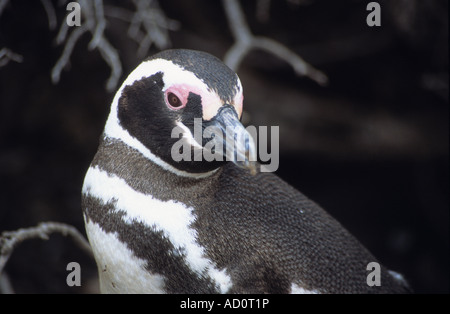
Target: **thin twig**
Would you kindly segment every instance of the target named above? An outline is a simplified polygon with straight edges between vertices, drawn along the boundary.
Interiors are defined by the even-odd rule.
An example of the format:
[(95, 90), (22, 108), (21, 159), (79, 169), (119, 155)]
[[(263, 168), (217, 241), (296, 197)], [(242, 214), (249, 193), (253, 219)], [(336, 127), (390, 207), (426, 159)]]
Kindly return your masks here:
[(253, 42), (254, 46), (263, 50), (270, 51), (281, 59), (285, 60), (290, 63), (297, 75), (302, 76), (306, 76), (315, 81), (321, 85), (326, 85), (328, 81), (327, 76), (322, 72), (316, 69), (308, 63), (304, 61), (301, 57), (293, 52), (283, 45), (269, 38), (261, 37), (256, 37)]
[(41, 0), (41, 2), (46, 12), (48, 20), (49, 25), (49, 29), (52, 30), (56, 29), (57, 25), (57, 20), (55, 11), (53, 5), (50, 0)]
[(10, 61), (14, 61), (15, 62), (20, 63), (23, 61), (23, 57), (7, 48), (2, 48), (0, 51), (0, 67), (4, 66), (10, 62)]
[(92, 40), (91, 41), (88, 46), (88, 50), (92, 50), (98, 47), (101, 40), (103, 36), (104, 31), (106, 27), (106, 21), (104, 15), (103, 8), (103, 4), (102, 0), (95, 0), (94, 3), (96, 22), (97, 22), (93, 36)]
[(101, 54), (103, 58), (111, 68), (111, 74), (108, 79), (106, 87), (108, 91), (113, 91), (116, 86), (118, 85), (119, 81), (122, 71), (122, 66), (118, 54), (117, 50), (102, 36), (98, 47)]
[[(137, 0), (132, 0), (136, 8), (136, 11), (130, 21), (130, 26), (128, 30), (128, 36), (136, 41), (139, 45), (138, 52), (138, 56), (142, 57), (146, 55), (152, 43), (161, 50), (170, 47), (171, 45), (170, 39), (168, 33), (168, 29), (177, 29), (179, 26), (176, 21), (170, 20), (166, 18), (163, 11), (161, 10), (157, 1)], [(144, 28), (144, 37), (141, 36), (140, 28)]]
[(63, 69), (69, 62), (75, 45), (83, 34), (87, 32), (91, 33), (92, 38), (88, 46), (88, 50), (98, 49), (105, 61), (111, 69), (111, 74), (107, 82), (106, 87), (108, 91), (113, 91), (117, 85), (122, 73), (122, 68), (118, 52), (109, 42), (104, 35), (104, 31), (106, 27), (106, 20), (104, 16), (103, 0), (95, 0), (95, 2), (80, 0), (80, 6), (82, 9), (82, 13), (85, 18), (81, 26), (75, 28), (68, 36), (69, 28), (64, 20), (56, 37), (57, 44), (62, 44), (65, 40), (65, 44), (63, 52), (53, 68), (51, 74), (53, 83), (58, 83)]
[(53, 68), (51, 72), (52, 83), (59, 83), (60, 77), (62, 70), (68, 63), (73, 50), (77, 41), (84, 33), (88, 31), (88, 27), (83, 26), (78, 27), (72, 32), (67, 40), (62, 54)]
[(241, 41), (250, 44), (251, 40), (252, 40), (253, 36), (247, 23), (243, 12), (239, 4), (236, 0), (222, 0), (229, 26), (232, 33), (236, 41)]
[(22, 228), (15, 231), (7, 231), (3, 232), (0, 238), (0, 277), (3, 270), (15, 247), (22, 242), (26, 240), (40, 238), (44, 240), (48, 240), (51, 233), (59, 233), (65, 236), (71, 236), (77, 246), (79, 247), (89, 255), (92, 256), (92, 251), (88, 242), (77, 229), (70, 225), (56, 222), (42, 222), (38, 226), (29, 228)]
[[(113, 91), (117, 86), (122, 73), (122, 66), (118, 51), (107, 39), (105, 33), (108, 24), (107, 17), (117, 18), (129, 23), (128, 36), (139, 45), (137, 51), (138, 57), (145, 57), (153, 43), (160, 51), (171, 46), (168, 30), (174, 31), (180, 29), (180, 22), (168, 19), (160, 7), (157, 0), (133, 0), (135, 11), (131, 11), (111, 5), (105, 6), (103, 0), (78, 0), (81, 9), (82, 25), (73, 27), (68, 25), (65, 18), (61, 23), (55, 41), (57, 45), (64, 45), (63, 52), (51, 70), (51, 78), (54, 85), (60, 81), (62, 71), (68, 65), (75, 46), (82, 35), (89, 32), (92, 37), (88, 45), (88, 50), (97, 49), (112, 71), (106, 84), (107, 91)], [(50, 31), (56, 29), (57, 21), (54, 4), (49, 0), (40, 0), (46, 12)], [(5, 48), (0, 51), (0, 67), (6, 65), (9, 61), (22, 62), (23, 57)], [(0, 0), (0, 17), (10, 0)], [(57, 6), (65, 6), (68, 0), (59, 0)]]
[(67, 34), (69, 29), (69, 25), (66, 23), (62, 23), (59, 31), (55, 40), (56, 44), (59, 45), (63, 43), (67, 36)]
[(224, 63), (229, 67), (235, 71), (239, 68), (239, 66), (243, 59), (246, 55), (251, 49), (252, 47), (246, 43), (238, 40), (231, 47), (227, 52), (225, 55), (224, 59)]
[(258, 36), (254, 36), (251, 32), (246, 20), (243, 12), (237, 0), (222, 0), (229, 26), (235, 41), (235, 42), (225, 55), (224, 62), (232, 69), (236, 71), (246, 54), (253, 49), (261, 49), (273, 54), (289, 63), (293, 68), (297, 75), (306, 76), (315, 81), (321, 85), (326, 85), (328, 81), (327, 76), (322, 72), (316, 69), (295, 53), (280, 43), (269, 38)]
[(137, 51), (139, 57), (145, 56), (153, 43), (160, 49), (168, 48), (171, 44), (167, 30), (173, 30), (178, 29), (180, 23), (166, 18), (163, 11), (160, 9), (157, 1), (139, 0), (133, 0), (136, 10), (132, 12), (122, 8), (114, 6), (105, 6), (102, 0), (89, 1), (83, 0), (79, 0), (83, 18), (82, 25), (72, 30), (64, 21), (61, 25), (56, 38), (56, 44), (65, 44), (63, 52), (52, 70), (52, 82), (58, 83), (63, 69), (68, 64), (75, 45), (84, 33), (88, 32), (93, 36), (88, 45), (88, 50), (98, 49), (102, 57), (111, 69), (111, 73), (106, 85), (107, 91), (113, 91), (118, 84), (122, 71), (122, 67), (118, 52), (105, 36), (105, 30), (107, 26), (107, 16), (120, 19), (131, 24), (128, 30), (128, 36), (140, 45)]

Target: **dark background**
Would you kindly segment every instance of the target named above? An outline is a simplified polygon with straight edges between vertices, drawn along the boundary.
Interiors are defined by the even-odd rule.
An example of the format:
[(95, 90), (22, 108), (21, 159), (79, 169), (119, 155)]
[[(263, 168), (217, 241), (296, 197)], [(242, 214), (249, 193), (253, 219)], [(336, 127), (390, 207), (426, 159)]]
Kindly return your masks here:
[[(253, 125), (280, 126), (280, 160), (279, 175), (322, 206), (339, 221), (388, 267), (404, 274), (417, 293), (449, 293), (448, 130), (448, 1), (393, 0), (381, 1), (382, 27), (367, 27), (367, 1), (348, 0), (342, 1), (270, 1), (270, 9), (265, 18), (257, 14), (257, 1), (242, 1), (245, 15), (253, 33), (278, 40), (329, 76), (329, 86), (320, 86), (307, 78), (297, 76), (287, 63), (266, 52), (252, 50), (237, 71), (244, 86), (246, 121)], [(23, 56), (23, 63), (10, 62), (0, 70), (0, 232), (33, 226), (43, 221), (59, 221), (71, 224), (84, 233), (80, 204), (80, 192), (84, 175), (95, 152), (114, 94), (106, 91), (105, 86), (110, 70), (97, 50), (86, 49), (92, 35), (86, 34), (79, 40), (71, 57), (70, 67), (63, 71), (59, 84), (52, 85), (50, 71), (62, 53), (63, 46), (54, 44), (57, 30), (50, 31), (46, 14), (40, 2), (15, 0), (8, 4), (0, 18), (0, 48), (6, 47)], [(97, 291), (95, 263), (68, 239), (54, 234), (49, 241), (31, 240), (20, 245), (14, 252), (5, 270), (16, 293), (84, 293)], [(169, 33), (173, 48), (188, 48), (207, 51), (222, 58), (234, 42), (220, 2), (203, 0), (187, 1), (164, 0), (160, 4), (166, 16), (180, 22), (180, 29)], [(137, 44), (127, 37), (127, 23), (110, 19), (105, 34), (119, 52), (123, 68), (122, 80), (142, 60), (136, 56)], [(72, 261), (80, 262), (82, 269), (82, 287), (73, 289), (66, 285), (66, 264)], [(66, 10), (54, 2), (59, 24), (63, 21)], [(134, 8), (125, 1), (106, 1)], [(153, 45), (149, 54), (159, 51)]]

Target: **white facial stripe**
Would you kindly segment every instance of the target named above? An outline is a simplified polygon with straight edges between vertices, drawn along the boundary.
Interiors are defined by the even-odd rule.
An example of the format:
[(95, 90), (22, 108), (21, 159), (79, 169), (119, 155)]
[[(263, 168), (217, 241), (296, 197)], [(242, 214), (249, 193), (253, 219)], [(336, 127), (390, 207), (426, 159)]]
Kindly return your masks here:
[(193, 209), (179, 202), (173, 201), (164, 202), (156, 199), (151, 196), (138, 192), (133, 189), (122, 179), (114, 175), (110, 175), (106, 172), (101, 170), (97, 167), (90, 167), (86, 175), (83, 187), (83, 193), (98, 198), (105, 203), (116, 200), (115, 207), (116, 211), (125, 211), (123, 218), (126, 223), (137, 221), (141, 222), (148, 226), (157, 230), (161, 230), (174, 246), (176, 249), (181, 248), (185, 250), (187, 264), (194, 271), (200, 275), (205, 271), (219, 286), (223, 294), (231, 287), (231, 279), (225, 272), (225, 270), (220, 270), (215, 267), (214, 262), (208, 259), (204, 255), (204, 248), (199, 245), (196, 241), (197, 235), (195, 230), (189, 227), (194, 221)]
[[(111, 107), (111, 111), (108, 120), (117, 120), (117, 114), (118, 100), (120, 97), (125, 86), (131, 85), (136, 81), (146, 77), (149, 77), (159, 72), (164, 72), (163, 78), (164, 84), (163, 91), (165, 92), (170, 87), (176, 85), (185, 85), (189, 82), (189, 85), (195, 86), (195, 91), (201, 94), (203, 100), (203, 119), (208, 120), (215, 116), (215, 115), (222, 104), (222, 102), (216, 92), (209, 90), (208, 86), (191, 72), (186, 70), (170, 61), (163, 59), (153, 59), (141, 63), (135, 70), (131, 72), (118, 91), (115, 96)], [(242, 97), (243, 89), (240, 81), (238, 77), (238, 87), (236, 87), (236, 95), (233, 102), (239, 117), (242, 115)], [(117, 122), (119, 121), (111, 121), (111, 123)]]
[(202, 118), (205, 120), (211, 120), (217, 113), (220, 108), (223, 104), (222, 101), (216, 93), (213, 93), (209, 92), (207, 93), (203, 93), (201, 94), (202, 100)]
[[(164, 161), (155, 155), (145, 146), (120, 125), (118, 117), (118, 102), (123, 90), (125, 86), (133, 84), (137, 80), (150, 76), (160, 71), (167, 66), (173, 70), (174, 64), (169, 61), (159, 59), (142, 63), (126, 79), (116, 94), (113, 100), (110, 113), (105, 126), (104, 133), (105, 137), (118, 139), (138, 151), (147, 158), (164, 169), (180, 176), (194, 178), (198, 178), (196, 179), (207, 177), (216, 172), (216, 170), (203, 173), (191, 173), (177, 169)], [(179, 72), (181, 70), (177, 67)]]
[(154, 59), (142, 63), (133, 71), (129, 75), (116, 93), (111, 106), (111, 110), (105, 127), (105, 134), (111, 137), (115, 137), (114, 135), (117, 131), (117, 127), (121, 128), (117, 115), (118, 111), (118, 102), (123, 90), (126, 86), (131, 85), (136, 81), (146, 77), (149, 77), (159, 72), (164, 72), (164, 81), (165, 85), (162, 91), (164, 91), (172, 85), (175, 84), (179, 84), (189, 82), (195, 82), (195, 85), (198, 85), (200, 89), (207, 91), (207, 86), (191, 72), (183, 70), (182, 68), (174, 64), (170, 61), (162, 59)]
[(178, 121), (177, 124), (183, 131), (183, 136), (191, 146), (196, 147), (203, 150), (203, 146), (196, 141), (193, 136), (191, 132), (183, 123)]
[[(149, 77), (159, 72), (165, 72), (163, 77), (164, 83), (163, 92), (172, 86), (177, 85), (190, 85), (195, 86), (195, 92), (201, 94), (203, 106), (203, 119), (209, 120), (217, 114), (218, 109), (222, 106), (222, 102), (215, 91), (210, 91), (205, 83), (194, 75), (193, 73), (184, 69), (168, 60), (160, 59), (153, 59), (142, 63), (128, 76), (119, 89), (116, 94), (111, 105), (111, 109), (105, 126), (104, 133), (105, 137), (119, 139), (131, 147), (137, 150), (147, 158), (160, 166), (164, 169), (183, 177), (198, 178), (204, 178), (216, 172), (216, 170), (203, 173), (191, 173), (177, 169), (164, 161), (155, 155), (145, 146), (120, 125), (118, 117), (118, 102), (124, 88), (145, 77)], [(240, 80), (238, 79), (237, 93), (233, 101), (239, 117), (242, 115), (242, 86)]]
[(120, 140), (129, 146), (135, 149), (141, 153), (145, 157), (153, 162), (162, 168), (170, 172), (182, 177), (186, 177), (195, 179), (199, 179), (207, 177), (215, 173), (219, 169), (215, 169), (211, 171), (202, 173), (192, 173), (184, 171), (177, 169), (161, 159), (155, 155), (145, 146), (138, 140), (130, 135), (126, 130), (121, 127), (118, 123), (116, 124), (111, 123), (105, 127), (105, 137), (110, 138), (115, 138)]
[(211, 119), (216, 114), (218, 109), (223, 104), (215, 91), (211, 91), (205, 83), (191, 72), (186, 70), (170, 61), (163, 59), (154, 59), (152, 60), (146, 61), (141, 64), (132, 72), (130, 74), (122, 85), (117, 94), (120, 96), (123, 89), (126, 85), (131, 85), (136, 81), (145, 77), (149, 77), (159, 72), (164, 72), (163, 79), (164, 83), (163, 92), (172, 86), (177, 85), (186, 85), (187, 83), (195, 88), (195, 92), (200, 94), (205, 100), (202, 102), (204, 106), (203, 111), (203, 118), (207, 120)]

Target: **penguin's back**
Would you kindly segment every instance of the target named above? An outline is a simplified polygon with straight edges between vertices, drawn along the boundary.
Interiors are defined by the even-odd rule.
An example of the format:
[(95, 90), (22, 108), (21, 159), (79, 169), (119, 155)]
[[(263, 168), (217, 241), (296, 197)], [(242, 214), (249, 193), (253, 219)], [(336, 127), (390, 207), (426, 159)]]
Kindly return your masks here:
[(200, 243), (204, 243), (208, 253), (216, 260), (219, 267), (223, 266), (234, 270), (232, 277), (234, 292), (248, 292), (248, 288), (256, 292), (283, 293), (296, 292), (327, 293), (351, 293), (406, 292), (405, 287), (394, 278), (391, 273), (382, 267), (381, 274), (381, 286), (370, 287), (367, 283), (367, 265), (372, 262), (378, 262), (348, 231), (319, 206), (277, 176), (271, 173), (259, 173), (254, 176), (232, 164), (227, 164), (223, 169), (215, 189), (213, 202), (206, 206), (197, 206), (197, 219), (195, 225)]

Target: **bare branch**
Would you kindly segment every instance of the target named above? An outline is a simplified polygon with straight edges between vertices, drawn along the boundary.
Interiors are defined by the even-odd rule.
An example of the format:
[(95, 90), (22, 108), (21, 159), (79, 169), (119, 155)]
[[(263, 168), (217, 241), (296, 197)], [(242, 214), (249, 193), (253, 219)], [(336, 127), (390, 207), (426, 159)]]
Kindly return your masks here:
[[(136, 11), (131, 20), (130, 27), (128, 31), (129, 36), (139, 43), (138, 55), (142, 57), (146, 55), (153, 42), (158, 49), (165, 49), (172, 45), (171, 44), (168, 34), (169, 27), (172, 28), (179, 28), (178, 22), (173, 21), (166, 18), (163, 11), (161, 10), (157, 1), (137, 0), (133, 0), (133, 2), (136, 7)], [(140, 32), (141, 26), (144, 30), (144, 37), (142, 37)]]
[(51, 72), (51, 77), (54, 84), (59, 82), (61, 73), (63, 69), (68, 63), (73, 50), (75, 45), (78, 40), (84, 33), (88, 31), (88, 29), (86, 26), (82, 26), (75, 29), (70, 35), (67, 41), (62, 54), (53, 68)]
[(103, 4), (102, 0), (94, 0), (95, 15), (97, 23), (92, 39), (88, 46), (90, 50), (97, 48), (100, 42), (103, 37), (103, 34), (106, 27), (106, 21), (104, 15), (103, 8)]
[(19, 63), (20, 63), (23, 61), (23, 57), (7, 48), (2, 48), (0, 51), (0, 67), (7, 65), (10, 62), (8, 61), (13, 61)]
[(118, 84), (122, 71), (122, 66), (118, 54), (117, 50), (103, 37), (102, 37), (99, 44), (98, 48), (104, 60), (107, 62), (111, 69), (111, 74), (108, 79), (106, 87), (108, 91), (113, 91)]
[(253, 36), (247, 23), (243, 12), (240, 6), (236, 0), (222, 0), (229, 26), (232, 33), (236, 41), (241, 41), (250, 45), (252, 40)]
[(164, 12), (160, 9), (157, 1), (137, 0), (132, 0), (136, 8), (135, 12), (115, 6), (104, 6), (102, 0), (89, 1), (83, 0), (79, 0), (83, 18), (82, 25), (71, 30), (64, 21), (61, 26), (56, 38), (56, 43), (61, 44), (65, 42), (63, 53), (55, 65), (52, 70), (52, 82), (58, 83), (63, 69), (69, 62), (75, 44), (84, 33), (88, 32), (93, 36), (88, 45), (88, 50), (98, 49), (104, 60), (111, 69), (111, 73), (106, 85), (107, 91), (113, 91), (118, 84), (122, 71), (122, 67), (118, 52), (111, 44), (105, 36), (105, 30), (107, 26), (107, 16), (120, 19), (131, 24), (128, 30), (128, 36), (138, 43), (139, 47), (137, 52), (140, 57), (145, 56), (153, 43), (160, 49), (168, 48), (171, 44), (169, 39), (168, 30), (173, 30), (179, 28), (179, 22), (170, 20), (165, 17)]
[(51, 233), (59, 233), (65, 236), (70, 236), (74, 240), (75, 244), (92, 257), (92, 251), (88, 242), (77, 229), (70, 225), (56, 222), (44, 222), (35, 227), (19, 229), (15, 231), (7, 231), (3, 232), (0, 238), (0, 277), (3, 270), (15, 247), (22, 242), (26, 240), (40, 238), (44, 240), (48, 240)]
[(306, 76), (315, 81), (321, 85), (326, 85), (328, 81), (327, 76), (322, 72), (316, 69), (308, 63), (304, 61), (301, 57), (296, 54), (283, 45), (271, 39), (263, 37), (255, 37), (253, 43), (253, 45), (256, 47), (270, 52), (282, 59), (288, 62), (293, 68), (297, 75), (302, 76)]
[(250, 51), (252, 47), (246, 43), (242, 41), (236, 41), (232, 46), (227, 52), (224, 58), (224, 63), (228, 65), (228, 66), (236, 72), (239, 67), (239, 66), (246, 54)]
[[(88, 50), (98, 49), (102, 57), (111, 69), (111, 73), (106, 85), (107, 91), (112, 91), (117, 87), (122, 71), (122, 67), (118, 50), (114, 48), (105, 36), (105, 31), (107, 27), (107, 17), (117, 18), (129, 23), (128, 36), (139, 45), (137, 52), (139, 57), (144, 57), (148, 52), (152, 44), (162, 50), (171, 46), (168, 30), (179, 30), (180, 22), (167, 18), (161, 9), (157, 0), (132, 0), (137, 10), (133, 11), (110, 5), (105, 7), (103, 0), (79, 0), (83, 20), (81, 26), (72, 27), (68, 25), (65, 18), (61, 23), (55, 41), (57, 45), (64, 45), (63, 51), (51, 71), (52, 82), (56, 85), (60, 80), (62, 71), (68, 65), (75, 46), (82, 35), (89, 32), (92, 37), (88, 45)], [(47, 15), (50, 30), (56, 29), (57, 21), (54, 4), (49, 0), (40, 0)], [(9, 61), (22, 62), (23, 57), (5, 48), (0, 51), (0, 67), (6, 65)], [(0, 17), (8, 3), (9, 5), (9, 0), (0, 0)], [(58, 0), (58, 6), (65, 6), (68, 0)]]
[(235, 40), (234, 45), (225, 53), (224, 61), (229, 67), (236, 71), (246, 54), (252, 49), (261, 49), (273, 54), (289, 63), (294, 69), (297, 75), (306, 76), (315, 81), (321, 85), (326, 85), (328, 81), (327, 76), (322, 72), (316, 69), (305, 61), (295, 53), (280, 43), (265, 37), (257, 37), (252, 34), (247, 24), (242, 10), (237, 0), (222, 0), (229, 26)]
[(168, 48), (171, 45), (168, 33), (169, 30), (178, 30), (180, 26), (179, 22), (174, 20), (168, 19), (160, 8), (157, 1), (135, 0), (133, 2), (136, 8), (135, 12), (115, 6), (105, 6), (105, 16), (119, 19), (130, 24), (128, 31), (128, 36), (136, 42), (139, 46), (137, 53), (139, 57), (144, 57), (147, 53), (153, 43), (160, 49)]
[(59, 83), (61, 73), (64, 67), (68, 64), (75, 45), (81, 36), (87, 32), (91, 32), (92, 38), (88, 46), (88, 50), (98, 49), (106, 63), (111, 67), (111, 74), (108, 79), (106, 87), (108, 91), (112, 91), (117, 85), (122, 72), (122, 67), (118, 53), (109, 42), (104, 35), (104, 31), (106, 27), (106, 20), (104, 16), (103, 1), (99, 0), (92, 1), (80, 0), (80, 6), (85, 20), (82, 25), (74, 29), (67, 38), (69, 28), (64, 20), (62, 23), (56, 39), (57, 44), (61, 44), (65, 41), (64, 51), (53, 68), (51, 74), (53, 83)]
[(130, 11), (126, 9), (111, 5), (104, 5), (104, 10), (105, 16), (111, 17), (114, 18), (119, 19), (125, 22), (131, 22), (132, 19), (134, 15), (133, 12)]
[(57, 45), (59, 45), (63, 43), (67, 36), (67, 35), (69, 28), (68, 24), (66, 23), (62, 23), (59, 31), (57, 35), (56, 40), (55, 40)]
[(55, 11), (53, 5), (50, 0), (41, 0), (41, 2), (46, 12), (49, 24), (49, 29), (52, 30), (56, 29), (57, 24), (57, 20)]

